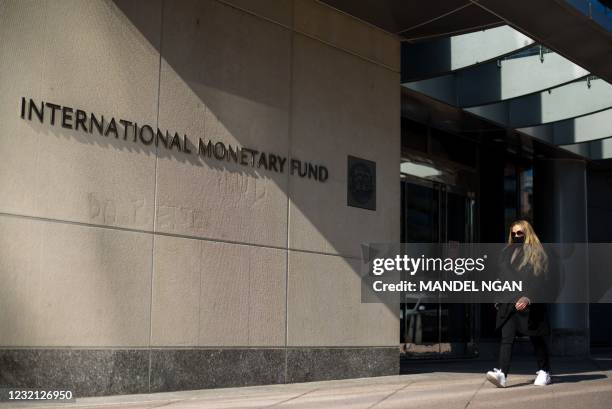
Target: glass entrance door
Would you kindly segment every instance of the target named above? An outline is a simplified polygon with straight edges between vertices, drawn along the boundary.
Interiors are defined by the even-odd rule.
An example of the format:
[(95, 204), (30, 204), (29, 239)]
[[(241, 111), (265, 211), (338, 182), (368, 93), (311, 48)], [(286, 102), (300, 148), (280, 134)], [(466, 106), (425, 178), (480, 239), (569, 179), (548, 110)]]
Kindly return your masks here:
[[(473, 193), (443, 184), (402, 174), (401, 191), (401, 239), (403, 243), (468, 243), (474, 240), (474, 225), (475, 201)], [(400, 319), (401, 327), (400, 331), (401, 345), (407, 357), (414, 358), (467, 357), (476, 354), (474, 339), (475, 306), (468, 304), (422, 303), (417, 299), (407, 299), (401, 304)]]

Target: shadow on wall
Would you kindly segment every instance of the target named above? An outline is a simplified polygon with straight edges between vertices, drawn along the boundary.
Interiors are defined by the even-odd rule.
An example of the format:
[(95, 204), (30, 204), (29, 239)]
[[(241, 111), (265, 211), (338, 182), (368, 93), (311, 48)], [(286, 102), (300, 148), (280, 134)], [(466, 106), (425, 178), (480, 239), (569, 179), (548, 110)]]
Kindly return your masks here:
[[(255, 119), (261, 122), (269, 122), (270, 116), (287, 114), (289, 105), (288, 84), (288, 55), (279, 56), (272, 41), (267, 50), (262, 50), (261, 45), (266, 43), (266, 37), (249, 31), (240, 21), (227, 22), (208, 18), (206, 24), (198, 17), (186, 16), (198, 3), (193, 1), (185, 7), (186, 2), (166, 3), (164, 15), (170, 14), (178, 21), (161, 21), (163, 1), (159, 0), (148, 3), (149, 7), (142, 9), (141, 3), (118, 0), (107, 2), (107, 12), (113, 14), (117, 25), (127, 18), (130, 23), (131, 41), (137, 39), (148, 42), (144, 48), (153, 48), (157, 54), (164, 54), (159, 63), (159, 80), (157, 96), (157, 122), (148, 123), (154, 130), (169, 131), (171, 136), (177, 132), (182, 139), (187, 134), (191, 155), (155, 146), (132, 141), (133, 134), (129, 134), (127, 140), (100, 135), (91, 128), (90, 133), (61, 127), (58, 119), (54, 126), (49, 125), (50, 110), (46, 107), (44, 123), (40, 123), (35, 116), (28, 122), (37, 134), (72, 139), (80, 143), (165, 158), (193, 165), (225, 170), (259, 178), (271, 178), (270, 172), (238, 166), (226, 161), (197, 156), (199, 139), (242, 144), (243, 140), (254, 142), (262, 133), (261, 125), (248, 120)], [(274, 73), (265, 72), (265, 64), (280, 58), (287, 59), (279, 62), (278, 73), (287, 72), (275, 78), (279, 81), (278, 92), (270, 91), (265, 81), (250, 81), (255, 77), (269, 76)], [(188, 111), (195, 111), (194, 115), (186, 121), (176, 117), (177, 112), (171, 112), (165, 107), (183, 102), (177, 98), (183, 98), (188, 104), (198, 105), (196, 110), (190, 105)], [(134, 120), (122, 112), (89, 111), (99, 118), (103, 115), (106, 119), (104, 131), (111, 116), (116, 119), (120, 136), (122, 131), (119, 119)], [(259, 118), (243, 118), (240, 109), (231, 109), (230, 104), (240, 105), (246, 111), (257, 105), (263, 107)], [(223, 42), (193, 41), (194, 38), (204, 39), (220, 32), (227, 34)], [(246, 58), (253, 62), (261, 61), (259, 65), (219, 64), (222, 60), (235, 61)], [(112, 53), (123, 46), (119, 43), (110, 43), (97, 52)], [(112, 61), (124, 64), (122, 70), (131, 71), (135, 68), (122, 55)], [(108, 84), (109, 87), (123, 86), (128, 88), (134, 84)], [(192, 21), (186, 26), (182, 21), (185, 17)], [(131, 104), (136, 105), (143, 102), (133, 98)], [(237, 30), (229, 30), (223, 26), (239, 27)], [(91, 88), (82, 92), (95, 92), (93, 83)], [(162, 31), (166, 34), (163, 40), (160, 35)], [(175, 106), (170, 109), (184, 110)], [(44, 102), (53, 103), (57, 101), (49, 100)], [(42, 102), (36, 97), (34, 102)], [(280, 139), (285, 135), (276, 135)]]
[[(199, 138), (260, 150), (329, 166), (329, 179), (323, 182), (219, 160), (199, 157), (193, 144), (191, 154), (128, 141), (26, 120), (34, 135), (24, 135), (24, 151), (39, 148), (39, 156), (29, 166), (44, 174), (43, 181), (20, 179), (23, 186), (47, 185), (38, 193), (33, 186), (24, 196), (35, 196), (32, 206), (19, 206), (19, 214), (97, 225), (111, 225), (141, 233), (154, 231), (181, 238), (208, 238), (224, 243), (251, 243), (270, 253), (290, 247), (307, 252), (289, 252), (295, 279), (285, 290), (285, 263), (274, 265), (258, 254), (257, 265), (239, 264), (240, 272), (248, 271), (253, 298), (232, 305), (210, 302), (204, 316), (219, 307), (239, 311), (232, 328), (238, 333), (257, 330), (258, 321), (244, 323), (243, 315), (262, 313), (261, 321), (273, 319), (279, 322), (278, 334), (261, 339), (233, 340), (251, 345), (311, 345), (319, 332), (334, 339), (323, 345), (362, 345), (362, 334), (371, 329), (367, 345), (387, 345), (390, 332), (399, 330), (383, 324), (396, 317), (396, 310), (359, 304), (359, 281), (343, 272), (359, 273), (360, 238), (382, 241), (394, 240), (399, 211), (399, 112), (389, 112), (389, 95), (399, 95), (399, 74), (241, 11), (219, 1), (145, 2), (109, 1), (61, 5), (36, 14), (42, 21), (27, 24), (54, 26), (48, 20), (61, 13), (72, 13), (65, 21), (75, 21), (71, 34), (61, 27), (48, 27), (47, 37), (30, 39), (41, 54), (34, 67), (42, 71), (40, 79), (32, 78), (28, 87), (15, 86), (10, 92), (108, 117), (121, 118), (188, 136), (193, 143)], [(346, 206), (346, 154), (377, 160), (377, 173), (390, 189), (379, 183), (379, 207), (375, 212)], [(149, 328), (132, 328), (128, 300), (140, 300), (110, 288), (107, 300), (92, 316), (104, 318), (123, 333), (147, 334), (125, 342), (129, 346), (149, 345)], [(74, 217), (87, 188), (101, 192), (95, 206), (133, 195), (144, 213), (125, 222), (118, 216), (91, 219), (86, 210)], [(90, 252), (92, 266), (96, 257), (106, 260), (99, 272), (129, 277), (130, 269), (145, 270), (147, 260), (133, 266), (114, 255), (151, 250), (150, 241), (137, 248), (123, 247), (124, 252), (88, 237), (82, 253)], [(183, 245), (171, 256), (176, 264), (166, 272), (177, 287), (185, 255), (192, 256), (199, 269), (207, 260), (203, 248), (191, 255)], [(233, 284), (238, 278), (221, 255), (227, 270), (210, 288)], [(193, 341), (191, 333), (176, 341), (160, 340), (159, 344), (201, 345), (204, 341)], [(286, 333), (285, 314), (292, 314), (296, 328), (302, 336)], [(76, 149), (55, 141), (70, 140), (104, 149)], [(177, 311), (193, 299), (186, 297), (180, 300), (164, 300)], [(397, 144), (397, 158), (389, 158), (385, 136)], [(170, 324), (180, 326), (189, 317), (167, 314)], [(155, 271), (155, 280), (146, 280), (156, 298), (160, 271)], [(143, 277), (133, 274), (126, 288), (138, 288)], [(298, 307), (285, 311), (285, 291)], [(351, 334), (341, 334), (336, 328), (352, 323)], [(81, 299), (73, 304), (92, 307), (94, 303)], [(300, 82), (300, 93), (291, 94), (294, 82)], [(89, 60), (109, 62), (104, 70)], [(255, 302), (271, 304), (270, 310), (260, 306), (252, 307)], [(18, 117), (16, 106), (11, 106), (11, 117)], [(339, 314), (324, 319), (331, 308)], [(271, 288), (256, 287), (260, 279)], [(208, 345), (227, 345), (208, 339)], [(24, 55), (32, 52), (23, 42)], [(85, 46), (83, 53), (70, 47)], [(397, 204), (387, 201), (397, 195)], [(70, 39), (60, 47), (56, 43)]]
[[(117, 6), (140, 32), (154, 45), (159, 43), (161, 58), (158, 127), (187, 133), (190, 137), (212, 139), (255, 149), (271, 151), (290, 160), (295, 158), (329, 166), (329, 180), (323, 185), (290, 174), (289, 169), (281, 174), (214, 160), (197, 160), (199, 165), (245, 175), (251, 178), (268, 179), (284, 194), (294, 207), (283, 221), (290, 224), (293, 231), (305, 230), (300, 238), (288, 236), (286, 246), (350, 256), (354, 261), (343, 259), (341, 269), (349, 268), (359, 275), (359, 246), (351, 232), (356, 232), (357, 240), (372, 234), (372, 239), (391, 238), (387, 232), (398, 217), (389, 217), (389, 211), (382, 206), (375, 212), (345, 207), (345, 155), (340, 153), (348, 147), (327, 137), (340, 127), (351, 130), (355, 128), (355, 123), (365, 123), (361, 134), (354, 135), (356, 143), (370, 143), (373, 156), (388, 151), (372, 143), (372, 128), (385, 121), (384, 102), (378, 106), (367, 97), (384, 100), (387, 88), (375, 82), (380, 78), (379, 67), (372, 68), (372, 78), (363, 78), (344, 60), (338, 63), (346, 84), (366, 83), (368, 87), (337, 84), (338, 73), (327, 73), (327, 64), (292, 53), (297, 40), (293, 32), (279, 25), (266, 23), (254, 25), (254, 17), (246, 13), (226, 13), (228, 6), (219, 2), (162, 2), (161, 39), (147, 35), (149, 22), (144, 20), (126, 2), (116, 1)], [(365, 322), (375, 319), (374, 307), (360, 304), (355, 311), (343, 303), (350, 302), (350, 297), (343, 296), (336, 302), (330, 302), (329, 307), (343, 311), (336, 317), (330, 317), (324, 325), (325, 331), (356, 314)], [(325, 271), (310, 277), (316, 292), (330, 292), (330, 296), (345, 294), (341, 287), (356, 285), (344, 278), (333, 284), (325, 284)], [(329, 95), (319, 95), (301, 87), (297, 93), (292, 93), (295, 81), (310, 83), (316, 80)], [(200, 180), (187, 168), (179, 172), (187, 177), (175, 182), (197, 184)], [(310, 308), (322, 317), (326, 315), (316, 297), (312, 297)], [(316, 232), (327, 244), (313, 246), (311, 235)], [(323, 59), (328, 55), (309, 48), (307, 55)], [(337, 197), (341, 197), (339, 213), (332, 217), (326, 214), (335, 212)], [(337, 102), (329, 113), (330, 102), (319, 100), (322, 96)], [(266, 212), (289, 212), (288, 208), (262, 210)], [(266, 217), (258, 229), (271, 228)], [(390, 308), (388, 315), (397, 316), (397, 309)], [(293, 267), (308, 264), (292, 260)], [(388, 126), (377, 133), (393, 130), (394, 126)], [(296, 214), (302, 217), (302, 222), (291, 218)], [(158, 178), (165, 167), (158, 165)], [(390, 113), (399, 123), (399, 113)], [(250, 212), (248, 204), (239, 211)], [(363, 226), (355, 227), (357, 220), (363, 221)], [(345, 337), (345, 342), (352, 343), (352, 336)], [(186, 156), (177, 152), (172, 159)], [(399, 209), (399, 202), (388, 209)], [(290, 338), (290, 342), (309, 342)], [(299, 109), (304, 115), (294, 115)], [(189, 109), (182, 109), (186, 101)]]

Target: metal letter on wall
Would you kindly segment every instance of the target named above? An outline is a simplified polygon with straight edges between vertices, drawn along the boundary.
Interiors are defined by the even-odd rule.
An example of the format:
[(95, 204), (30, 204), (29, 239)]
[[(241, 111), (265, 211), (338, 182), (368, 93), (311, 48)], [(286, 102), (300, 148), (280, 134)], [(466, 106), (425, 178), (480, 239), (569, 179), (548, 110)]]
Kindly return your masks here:
[(370, 210), (376, 210), (376, 163), (372, 161), (367, 160), (351, 156), (348, 156), (347, 183), (347, 205)]

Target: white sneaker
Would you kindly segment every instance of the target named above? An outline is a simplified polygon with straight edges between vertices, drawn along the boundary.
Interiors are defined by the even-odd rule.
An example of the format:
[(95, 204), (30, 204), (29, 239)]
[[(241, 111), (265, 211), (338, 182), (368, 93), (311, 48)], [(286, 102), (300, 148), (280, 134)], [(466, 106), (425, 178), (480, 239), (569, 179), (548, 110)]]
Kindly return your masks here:
[(551, 378), (549, 373), (543, 370), (539, 370), (536, 374), (537, 374), (537, 376), (534, 382), (534, 385), (539, 386), (543, 386), (547, 385), (551, 383)]
[(504, 388), (506, 385), (506, 377), (502, 371), (500, 369), (494, 368), (493, 371), (488, 371), (486, 375), (487, 380), (489, 381), (498, 387)]

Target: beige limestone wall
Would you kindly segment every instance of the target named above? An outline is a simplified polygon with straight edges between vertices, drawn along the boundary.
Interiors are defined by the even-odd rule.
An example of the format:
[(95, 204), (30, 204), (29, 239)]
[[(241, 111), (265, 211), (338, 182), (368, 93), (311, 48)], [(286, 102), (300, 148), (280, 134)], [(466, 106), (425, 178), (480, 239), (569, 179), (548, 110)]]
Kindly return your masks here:
[[(400, 335), (397, 314), (380, 305), (360, 304), (359, 275), (360, 242), (399, 240), (399, 161), (400, 133), (399, 42), (393, 36), (312, 0), (109, 1), (32, 1), (0, 0), (0, 279), (0, 346), (50, 347), (341, 346), (394, 346)], [(177, 132), (324, 164), (330, 171), (325, 183), (182, 153), (21, 119), (18, 106), (22, 96), (149, 124)], [(377, 162), (377, 211), (370, 211), (346, 206), (347, 154)]]

